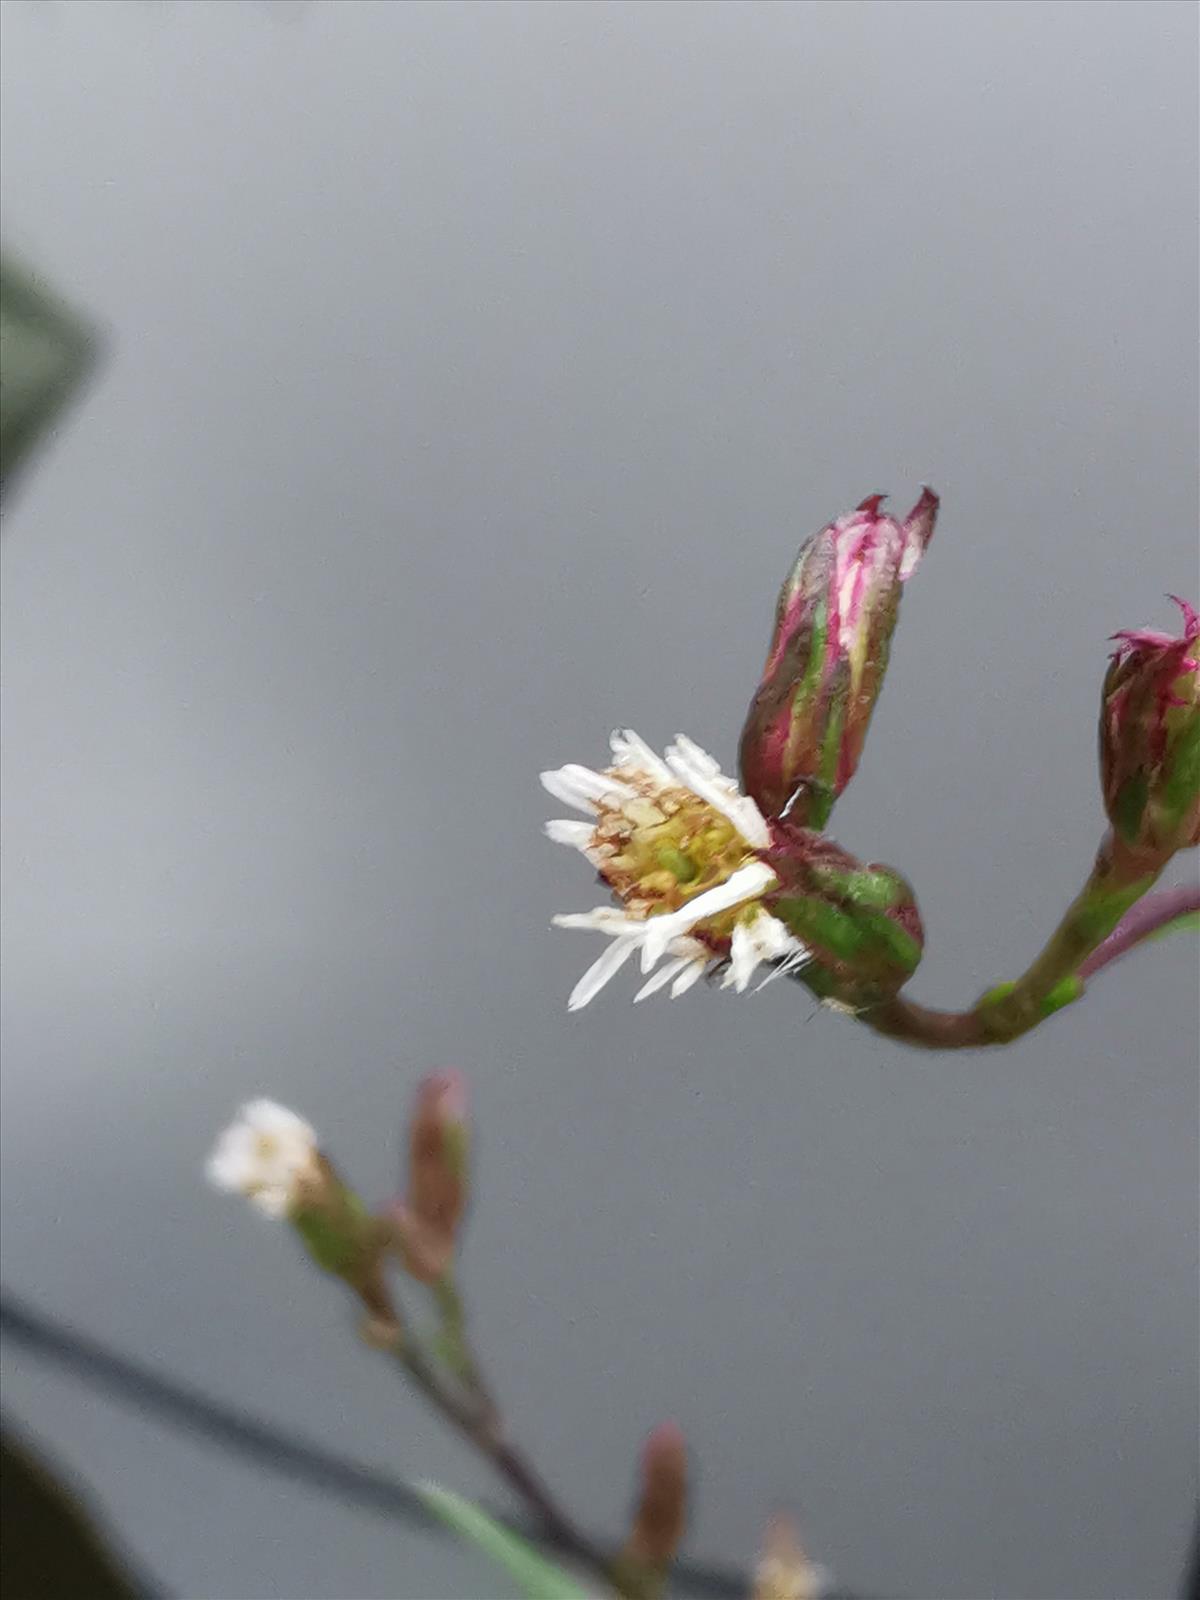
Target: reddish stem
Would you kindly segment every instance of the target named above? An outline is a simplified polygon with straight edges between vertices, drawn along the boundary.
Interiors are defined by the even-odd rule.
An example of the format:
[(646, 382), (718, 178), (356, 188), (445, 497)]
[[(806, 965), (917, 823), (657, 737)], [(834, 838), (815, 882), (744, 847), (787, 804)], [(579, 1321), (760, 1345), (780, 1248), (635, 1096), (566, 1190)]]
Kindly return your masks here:
[(1179, 886), (1146, 896), (1129, 911), (1110, 935), (1079, 967), (1079, 976), (1086, 980), (1107, 965), (1118, 959), (1142, 941), (1165, 928), (1168, 924), (1187, 914), (1200, 912), (1200, 884)]
[[(1044, 1018), (1036, 1016), (1016, 1032), (996, 1032), (978, 1006), (968, 1011), (953, 1012), (931, 1009), (898, 995), (863, 1015), (863, 1020), (880, 1033), (924, 1049), (948, 1049), (979, 1048), (1004, 1044)], [(1085, 981), (1181, 916), (1200, 910), (1200, 886), (1183, 886), (1145, 895), (1127, 911), (1110, 934), (1074, 969), (1079, 978)]]

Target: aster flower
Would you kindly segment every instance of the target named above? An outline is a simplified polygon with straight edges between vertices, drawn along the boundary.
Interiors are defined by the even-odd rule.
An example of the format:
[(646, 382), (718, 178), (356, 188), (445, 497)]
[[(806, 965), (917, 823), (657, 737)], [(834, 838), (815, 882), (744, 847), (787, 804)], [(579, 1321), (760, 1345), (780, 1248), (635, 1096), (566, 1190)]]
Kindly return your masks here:
[(769, 1526), (765, 1551), (755, 1574), (755, 1585), (752, 1600), (818, 1600), (828, 1589), (830, 1576), (827, 1570), (812, 1563), (805, 1552), (792, 1519), (784, 1514), (778, 1514)]
[(264, 1097), (241, 1106), (237, 1120), (222, 1132), (206, 1164), (208, 1181), (221, 1190), (243, 1194), (267, 1216), (277, 1220), (286, 1217), (322, 1179), (316, 1135), (312, 1126), (290, 1110)]
[(611, 735), (613, 764), (601, 772), (573, 764), (540, 776), (550, 794), (590, 816), (588, 821), (552, 820), (544, 828), (550, 839), (580, 849), (621, 904), (553, 918), (557, 926), (604, 932), (612, 941), (571, 992), (569, 1009), (585, 1006), (636, 952), (646, 980), (634, 999), (640, 1000), (668, 986), (675, 998), (707, 974), (723, 973), (723, 985), (744, 992), (761, 963), (799, 967), (807, 958), (807, 948), (763, 905), (764, 896), (779, 883), (774, 870), (762, 857), (771, 845), (771, 830), (757, 807), (698, 745), (680, 735), (661, 757), (629, 729)]

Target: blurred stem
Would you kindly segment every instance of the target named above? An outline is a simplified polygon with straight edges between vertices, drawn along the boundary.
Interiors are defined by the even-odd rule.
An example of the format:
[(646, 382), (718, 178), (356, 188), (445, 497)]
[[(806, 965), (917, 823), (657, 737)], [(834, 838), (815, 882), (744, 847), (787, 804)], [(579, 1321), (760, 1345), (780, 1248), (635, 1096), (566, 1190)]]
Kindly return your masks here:
[(1007, 1043), (1029, 1031), (1083, 992), (1084, 981), (1171, 923), (1200, 909), (1200, 888), (1185, 887), (1148, 895), (1167, 861), (1133, 854), (1110, 835), (1102, 844), (1089, 879), (1038, 957), (1019, 979), (989, 991), (969, 1010), (957, 1013), (931, 1009), (898, 995), (861, 1014), (862, 1020), (882, 1034), (925, 1049), (977, 1048)]
[(498, 1416), (499, 1408), (484, 1378), (468, 1337), (464, 1304), (451, 1270), (430, 1287), (440, 1314), (439, 1344), (456, 1375), (491, 1415)]
[[(454, 1359), (443, 1364), (393, 1315), (394, 1337), (383, 1346), (400, 1363), (428, 1403), (474, 1445), (533, 1512), (546, 1543), (581, 1564), (631, 1600), (643, 1600), (642, 1590), (627, 1583), (622, 1588), (614, 1562), (580, 1529), (558, 1503), (550, 1489), (508, 1435), (502, 1414), (466, 1335), (466, 1317), (461, 1297), (450, 1273), (431, 1286), (442, 1317), (441, 1335), (449, 1343)], [(378, 1317), (377, 1308), (369, 1307), (373, 1319)], [(447, 1365), (454, 1377), (448, 1382)]]

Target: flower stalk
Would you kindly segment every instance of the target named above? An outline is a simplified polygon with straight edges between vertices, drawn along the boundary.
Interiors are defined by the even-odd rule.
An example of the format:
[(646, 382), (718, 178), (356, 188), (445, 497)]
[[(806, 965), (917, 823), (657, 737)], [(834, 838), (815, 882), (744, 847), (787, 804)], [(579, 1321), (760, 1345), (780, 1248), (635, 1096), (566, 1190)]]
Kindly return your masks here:
[(903, 523), (886, 516), (876, 495), (808, 540), (781, 590), (764, 673), (742, 731), (740, 790), (704, 751), (680, 736), (661, 759), (629, 730), (612, 735), (613, 764), (603, 772), (572, 765), (541, 776), (549, 792), (590, 815), (587, 822), (552, 820), (545, 828), (552, 840), (579, 848), (612, 892), (616, 905), (554, 918), (556, 925), (604, 932), (613, 941), (571, 992), (570, 1009), (583, 1007), (635, 953), (647, 978), (636, 1001), (668, 986), (672, 998), (706, 977), (743, 993), (757, 969), (793, 977), (823, 1001), (891, 1037), (931, 1050), (1009, 1043), (1079, 997), (1087, 979), (1159, 926), (1157, 903), (1128, 923), (1175, 853), (1200, 842), (1200, 613), (1181, 600), (1182, 632), (1178, 637), (1149, 629), (1119, 631), (1103, 685), (1100, 722), (1101, 788), (1111, 826), (1084, 887), (1035, 961), (1018, 980), (994, 986), (965, 1012), (932, 1011), (900, 993), (921, 960), (924, 936), (914, 894), (898, 872), (857, 860), (823, 832), (832, 807), (856, 770), (883, 679), (903, 585), (922, 558), (937, 522), (938, 498), (927, 488)]
[[(265, 1217), (291, 1223), (316, 1267), (345, 1283), (361, 1307), (360, 1333), (365, 1343), (396, 1361), (425, 1400), (491, 1464), (533, 1513), (545, 1542), (591, 1571), (627, 1600), (652, 1600), (650, 1576), (636, 1567), (625, 1570), (580, 1529), (514, 1442), (470, 1339), (465, 1309), (452, 1266), (466, 1207), (468, 1129), (466, 1085), (460, 1074), (445, 1071), (426, 1078), (419, 1087), (409, 1127), (409, 1174), (405, 1200), (373, 1216), (323, 1152), (311, 1124), (268, 1099), (249, 1102), (218, 1140), (206, 1167), (210, 1182), (220, 1189), (244, 1195)], [(424, 1338), (387, 1280), (388, 1265), (396, 1261), (431, 1298), (439, 1319), (435, 1336)]]
[(1200, 912), (1200, 887), (1182, 887), (1148, 894), (1115, 888), (1109, 875), (1095, 872), (1035, 962), (1017, 982), (988, 991), (973, 1008), (958, 1013), (926, 1007), (899, 994), (862, 1013), (860, 1020), (883, 1035), (925, 1050), (980, 1048), (1010, 1043), (1083, 994), (1086, 985), (1097, 973), (1156, 934)]

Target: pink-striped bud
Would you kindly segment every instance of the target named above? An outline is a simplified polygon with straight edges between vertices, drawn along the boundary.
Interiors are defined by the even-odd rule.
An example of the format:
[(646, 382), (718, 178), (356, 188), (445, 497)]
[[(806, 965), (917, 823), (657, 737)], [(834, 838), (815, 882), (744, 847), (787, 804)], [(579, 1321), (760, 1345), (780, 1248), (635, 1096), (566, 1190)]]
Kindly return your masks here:
[(1113, 637), (1119, 642), (1105, 678), (1100, 723), (1100, 758), (1105, 807), (1118, 839), (1133, 851), (1163, 857), (1200, 842), (1200, 613), (1178, 598), (1184, 627), (1180, 637), (1151, 630), (1124, 630)]
[(822, 829), (836, 800), (857, 769), (874, 705), (882, 686), (903, 583), (914, 571), (933, 533), (939, 501), (927, 487), (902, 523), (881, 512), (883, 496), (869, 497), (852, 513), (825, 527), (803, 546), (779, 596), (774, 629), (764, 673), (743, 729), (740, 751), (743, 786), (769, 818), (785, 814), (800, 826)]

